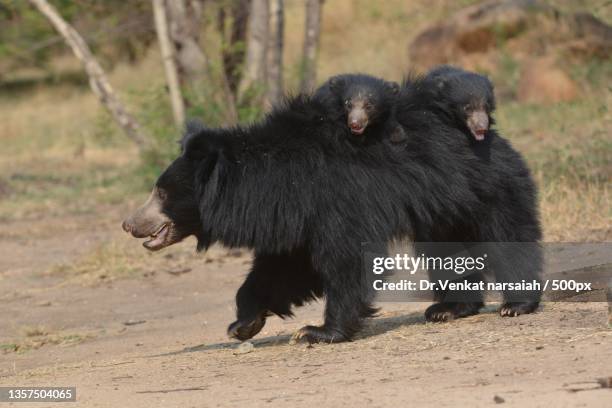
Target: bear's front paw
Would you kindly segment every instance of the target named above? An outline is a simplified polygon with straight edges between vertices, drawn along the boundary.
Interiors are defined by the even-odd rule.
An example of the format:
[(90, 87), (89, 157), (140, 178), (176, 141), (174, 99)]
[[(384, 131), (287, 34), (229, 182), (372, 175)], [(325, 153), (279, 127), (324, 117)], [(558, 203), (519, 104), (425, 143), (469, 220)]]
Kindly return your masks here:
[(237, 339), (241, 341), (247, 340), (259, 333), (265, 324), (267, 313), (263, 313), (258, 315), (255, 319), (250, 321), (238, 320), (232, 323), (228, 328), (228, 333), (229, 337)]
[(515, 317), (524, 314), (528, 314), (533, 312), (539, 307), (539, 302), (507, 302), (500, 308), (499, 312), (502, 317)]
[(336, 343), (350, 340), (349, 338), (337, 331), (323, 326), (305, 326), (294, 333), (289, 343), (293, 345), (305, 339), (309, 344), (318, 343)]

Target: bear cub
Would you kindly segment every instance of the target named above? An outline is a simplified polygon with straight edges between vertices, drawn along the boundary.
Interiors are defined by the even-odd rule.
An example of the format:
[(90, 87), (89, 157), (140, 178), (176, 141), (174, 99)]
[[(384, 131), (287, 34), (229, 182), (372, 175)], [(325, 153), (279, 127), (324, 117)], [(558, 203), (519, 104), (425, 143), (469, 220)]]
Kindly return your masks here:
[(315, 91), (314, 100), (326, 107), (329, 117), (341, 124), (346, 124), (352, 136), (363, 142), (376, 135), (385, 135), (391, 142), (398, 143), (406, 139), (406, 135), (403, 129), (395, 119), (395, 107), (400, 88), (399, 84), (364, 74), (343, 74), (331, 78)]
[(488, 137), (492, 136), (489, 132), (494, 122), (492, 115), (495, 109), (495, 101), (493, 85), (487, 77), (476, 73), (465, 71), (455, 67), (444, 65), (431, 70), (424, 78), (422, 85), (430, 95), (428, 99), (438, 106), (439, 110), (445, 113), (453, 126), (463, 131), (471, 141), (482, 142)]

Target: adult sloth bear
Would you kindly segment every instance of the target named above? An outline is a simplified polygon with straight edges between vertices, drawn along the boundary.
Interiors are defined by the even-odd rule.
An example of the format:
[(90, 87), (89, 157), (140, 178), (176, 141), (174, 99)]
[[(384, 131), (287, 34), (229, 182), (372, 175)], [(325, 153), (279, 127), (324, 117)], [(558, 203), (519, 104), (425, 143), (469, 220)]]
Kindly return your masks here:
[[(528, 233), (528, 239), (537, 238), (538, 225), (534, 207), (533, 188), (526, 168), (518, 155), (504, 142), (492, 147), (503, 164), (499, 166), (486, 166), (453, 135), (448, 135), (444, 127), (411, 125), (409, 105), (404, 106), (401, 117), (410, 138), (406, 149), (399, 151), (373, 139), (365, 145), (353, 145), (347, 126), (327, 117), (325, 106), (307, 96), (289, 100), (258, 123), (249, 126), (224, 129), (190, 128), (183, 140), (181, 154), (161, 175), (148, 201), (123, 223), (123, 228), (137, 238), (151, 237), (143, 245), (150, 250), (158, 250), (178, 242), (191, 234), (197, 237), (199, 250), (217, 241), (229, 247), (248, 247), (254, 249), (255, 257), (251, 271), (237, 294), (237, 319), (228, 329), (230, 336), (243, 340), (260, 332), (268, 315), (291, 316), (291, 308), (317, 297), (326, 297), (325, 320), (323, 326), (304, 326), (295, 336), (313, 342), (338, 342), (348, 340), (360, 329), (363, 319), (374, 313), (368, 288), (361, 276), (361, 243), (366, 242), (386, 242), (402, 236), (426, 237), (431, 240), (464, 241), (463, 230), (469, 241), (498, 240), (521, 240)], [(505, 305), (517, 314), (533, 310), (538, 301)]]

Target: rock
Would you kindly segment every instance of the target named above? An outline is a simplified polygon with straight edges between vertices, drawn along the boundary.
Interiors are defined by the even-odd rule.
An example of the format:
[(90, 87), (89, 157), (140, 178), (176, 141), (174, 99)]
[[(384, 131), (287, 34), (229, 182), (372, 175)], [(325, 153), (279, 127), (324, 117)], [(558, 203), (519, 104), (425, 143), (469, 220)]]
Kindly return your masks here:
[(577, 13), (569, 19), (570, 32), (573, 39), (567, 45), (568, 50), (574, 55), (582, 58), (589, 57), (597, 57), (603, 59), (607, 59), (611, 57), (612, 53), (612, 27), (599, 20), (589, 13)]
[(423, 71), (435, 65), (447, 63), (465, 65), (465, 60), (473, 64), (482, 58), (483, 54), (492, 53), (502, 48), (515, 59), (539, 57), (554, 52), (583, 59), (593, 57), (606, 59), (612, 56), (612, 27), (588, 13), (566, 14), (549, 5), (543, 0), (488, 0), (460, 10), (445, 20), (426, 29), (415, 37), (409, 48), (410, 65)]
[(447, 20), (424, 31), (415, 38), (409, 49), (410, 62), (420, 68), (426, 68), (439, 64), (455, 62), (462, 54), (480, 53), (486, 52), (495, 47), (498, 42), (517, 36), (532, 25), (539, 12), (550, 12), (550, 7), (538, 0), (490, 0), (461, 10)]
[(505, 402), (505, 399), (497, 395), (495, 395), (493, 399), (496, 404), (500, 404)]
[(564, 71), (557, 67), (552, 59), (544, 57), (533, 60), (525, 64), (521, 72), (517, 92), (517, 99), (521, 102), (547, 104), (573, 100), (577, 98), (578, 94), (578, 87), (574, 82)]
[(237, 355), (246, 354), (252, 352), (254, 349), (254, 344), (248, 341), (244, 341), (246, 342), (242, 342), (234, 351), (233, 354)]

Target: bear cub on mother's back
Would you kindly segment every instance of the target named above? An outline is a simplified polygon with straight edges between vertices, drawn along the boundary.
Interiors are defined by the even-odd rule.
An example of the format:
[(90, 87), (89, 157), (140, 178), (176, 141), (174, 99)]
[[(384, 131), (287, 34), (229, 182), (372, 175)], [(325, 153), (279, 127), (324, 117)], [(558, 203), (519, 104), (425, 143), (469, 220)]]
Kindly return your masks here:
[(332, 77), (316, 90), (313, 98), (327, 109), (329, 117), (342, 125), (346, 125), (357, 141), (364, 141), (379, 136), (384, 136), (394, 142), (399, 142), (405, 138), (405, 133), (394, 118), (395, 104), (400, 89), (399, 84), (364, 74), (343, 74)]
[(444, 64), (431, 70), (420, 83), (420, 90), (423, 94), (421, 98), (424, 104), (429, 104), (437, 111), (443, 113), (449, 124), (463, 131), (472, 141), (481, 142), (492, 136), (488, 134), (494, 122), (492, 115), (495, 109), (495, 101), (493, 85), (486, 76)]

